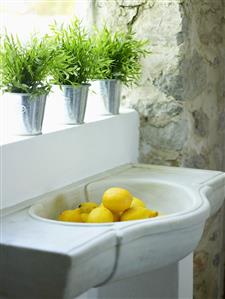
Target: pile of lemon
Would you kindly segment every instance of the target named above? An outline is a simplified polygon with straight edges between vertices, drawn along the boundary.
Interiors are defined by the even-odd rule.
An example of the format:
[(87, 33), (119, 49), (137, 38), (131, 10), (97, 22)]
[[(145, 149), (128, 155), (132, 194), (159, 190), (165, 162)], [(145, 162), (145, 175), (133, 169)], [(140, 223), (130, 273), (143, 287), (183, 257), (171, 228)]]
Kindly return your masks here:
[(92, 223), (100, 223), (111, 222), (124, 221), (144, 219), (150, 218), (158, 216), (158, 211), (149, 210), (141, 199), (132, 196), (132, 195), (128, 190), (121, 188), (113, 187), (106, 190), (103, 195), (102, 202), (99, 206), (96, 202), (85, 202), (80, 204), (79, 207), (73, 210), (65, 210), (59, 215), (58, 220), (63, 221), (75, 222)]

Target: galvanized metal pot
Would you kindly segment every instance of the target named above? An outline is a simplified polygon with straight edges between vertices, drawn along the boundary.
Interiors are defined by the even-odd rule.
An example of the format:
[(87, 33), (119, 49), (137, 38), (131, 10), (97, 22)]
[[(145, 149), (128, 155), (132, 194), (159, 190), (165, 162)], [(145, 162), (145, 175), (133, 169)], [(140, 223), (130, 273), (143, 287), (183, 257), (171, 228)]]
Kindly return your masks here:
[(120, 103), (121, 91), (121, 82), (120, 80), (112, 79), (107, 79), (105, 80), (99, 80), (100, 88), (100, 93), (105, 107), (106, 113), (111, 114), (119, 114)]
[(32, 96), (30, 94), (16, 93), (8, 93), (7, 96), (9, 99), (12, 112), (12, 133), (16, 135), (38, 135), (42, 134), (42, 127), (44, 115), (46, 100), (47, 94), (40, 95), (36, 96)]
[(62, 88), (63, 102), (64, 109), (63, 122), (66, 124), (80, 124), (84, 123), (84, 119), (86, 108), (88, 93), (89, 88), (90, 84), (82, 84), (82, 85), (75, 87), (74, 87), (70, 85), (63, 85)]

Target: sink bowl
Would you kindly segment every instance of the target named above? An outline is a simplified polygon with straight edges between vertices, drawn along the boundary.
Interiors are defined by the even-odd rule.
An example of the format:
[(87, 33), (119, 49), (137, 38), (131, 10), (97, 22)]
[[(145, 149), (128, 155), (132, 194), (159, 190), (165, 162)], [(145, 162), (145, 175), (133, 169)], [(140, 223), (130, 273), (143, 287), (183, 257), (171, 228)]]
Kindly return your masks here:
[[(98, 286), (157, 269), (180, 260), (194, 250), (200, 240), (206, 220), (209, 216), (217, 211), (222, 204), (224, 197), (225, 175), (219, 172), (141, 165), (126, 165), (55, 191), (36, 199), (34, 205), (4, 217), (5, 235), (1, 245), (3, 249), (3, 258), (0, 262), (0, 267), (6, 269), (3, 275), (4, 287), (2, 292), (14, 298), (55, 298), (73, 298), (94, 286)], [(142, 198), (149, 208), (160, 211), (160, 216), (144, 220), (97, 224), (74, 223), (57, 221), (57, 217), (62, 210), (74, 208), (84, 201), (93, 201), (100, 202), (104, 190), (113, 186), (127, 188), (134, 196)], [(55, 281), (54, 288), (48, 287)], [(13, 280), (14, 288), (9, 288)], [(21, 269), (25, 270), (21, 276)], [(44, 271), (40, 265), (44, 265)], [(29, 292), (24, 291), (27, 287)]]
[[(133, 195), (142, 199), (148, 208), (159, 211), (160, 216), (168, 216), (172, 214), (177, 214), (184, 213), (194, 208), (198, 203), (190, 190), (175, 184), (169, 184), (157, 181), (153, 182), (138, 181), (134, 179), (126, 180), (118, 178), (119, 179), (108, 179), (95, 183), (88, 184), (82, 188), (78, 188), (78, 190), (69, 189), (57, 195), (57, 196), (44, 199), (32, 206), (29, 210), (31, 216), (37, 219), (45, 221), (50, 221), (60, 223), (57, 219), (59, 214), (66, 209), (73, 209), (79, 206), (80, 202), (90, 201), (94, 201), (100, 204), (102, 196), (105, 190), (111, 187), (116, 186), (129, 190)], [(86, 223), (82, 223), (60, 222), (61, 224), (77, 226), (86, 226), (101, 225), (114, 226), (115, 223), (92, 224)], [(120, 226), (127, 225), (121, 222)]]
[[(134, 177), (123, 178), (118, 175), (116, 177), (104, 178), (99, 181), (86, 184), (76, 190), (72, 189), (66, 190), (59, 195), (45, 199), (30, 208), (29, 212), (32, 217), (42, 221), (46, 221), (60, 225), (68, 225), (78, 227), (82, 226), (94, 229), (95, 226), (110, 226), (116, 233), (118, 245), (116, 249), (118, 258), (116, 264), (113, 274), (108, 280), (112, 281), (122, 279), (156, 269), (174, 262), (178, 261), (194, 250), (200, 240), (204, 227), (205, 221), (209, 215), (209, 205), (208, 201), (200, 196), (197, 188), (191, 188), (173, 183), (145, 178), (140, 178), (137, 173)], [(114, 186), (118, 186), (127, 189), (135, 196), (143, 199), (147, 206), (152, 209), (159, 211), (161, 216), (149, 219), (123, 222), (96, 224), (63, 222), (57, 221), (57, 217), (63, 210), (75, 208), (83, 201), (95, 201), (99, 204), (105, 190)]]

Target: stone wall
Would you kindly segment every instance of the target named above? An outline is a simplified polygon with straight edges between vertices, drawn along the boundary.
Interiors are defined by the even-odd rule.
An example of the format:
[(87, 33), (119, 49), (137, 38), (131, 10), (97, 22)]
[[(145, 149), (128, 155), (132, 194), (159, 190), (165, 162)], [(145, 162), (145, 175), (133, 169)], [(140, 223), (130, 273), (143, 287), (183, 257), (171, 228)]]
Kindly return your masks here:
[(222, 30), (225, 21), (224, 10), (224, 1), (220, 0), (211, 1), (183, 1), (182, 10), (184, 24), (183, 28), (185, 36), (185, 52), (186, 56), (184, 62), (185, 75), (184, 96), (189, 126), (188, 138), (183, 150), (183, 165), (200, 168), (216, 169), (221, 170), (223, 168), (225, 129), (225, 96), (224, 75), (225, 71), (224, 48), (224, 31)]
[[(188, 123), (188, 137), (182, 151), (182, 166), (211, 169), (225, 170), (224, 162), (225, 158), (225, 86), (225, 61), (224, 57), (225, 51), (225, 29), (224, 31), (225, 18), (224, 9), (225, 1), (216, 0), (212, 1), (184, 1), (181, 6), (181, 10), (183, 17), (183, 28), (185, 39), (184, 79), (185, 81), (184, 90), (185, 110)], [(195, 252), (194, 261), (194, 282), (195, 298), (221, 298), (223, 291), (223, 273), (224, 269), (223, 264), (224, 254), (223, 231), (223, 213), (222, 210), (208, 221), (204, 234), (200, 243)]]
[[(224, 10), (225, 0), (103, 0), (88, 0), (86, 4), (88, 15), (87, 20), (100, 26), (105, 22), (112, 28), (126, 28), (131, 25), (138, 38), (151, 39), (150, 47), (152, 54), (143, 60), (143, 72), (139, 86), (132, 89), (124, 89), (122, 97), (124, 105), (135, 108), (140, 114), (140, 162), (210, 169), (225, 170), (225, 37), (225, 19)], [(199, 299), (207, 299), (220, 298), (222, 291), (223, 254), (222, 231), (223, 213), (220, 211), (208, 221), (204, 235), (195, 253), (194, 264), (194, 298)]]

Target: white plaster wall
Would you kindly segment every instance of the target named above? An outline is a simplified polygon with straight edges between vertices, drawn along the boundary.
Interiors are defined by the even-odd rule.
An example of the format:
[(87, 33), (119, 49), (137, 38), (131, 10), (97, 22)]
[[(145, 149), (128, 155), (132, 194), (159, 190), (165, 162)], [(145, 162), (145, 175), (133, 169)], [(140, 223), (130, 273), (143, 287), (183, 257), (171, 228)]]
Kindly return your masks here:
[(60, 130), (51, 132), (38, 136), (12, 142), (1, 146), (1, 159), (0, 163), (1, 175), (1, 208), (8, 208), (22, 202), (43, 194), (104, 171), (127, 163), (136, 162), (138, 157), (138, 142), (139, 136), (138, 132), (139, 122), (138, 116), (135, 111), (131, 110), (117, 116), (101, 117), (97, 120), (78, 126), (69, 126)]

